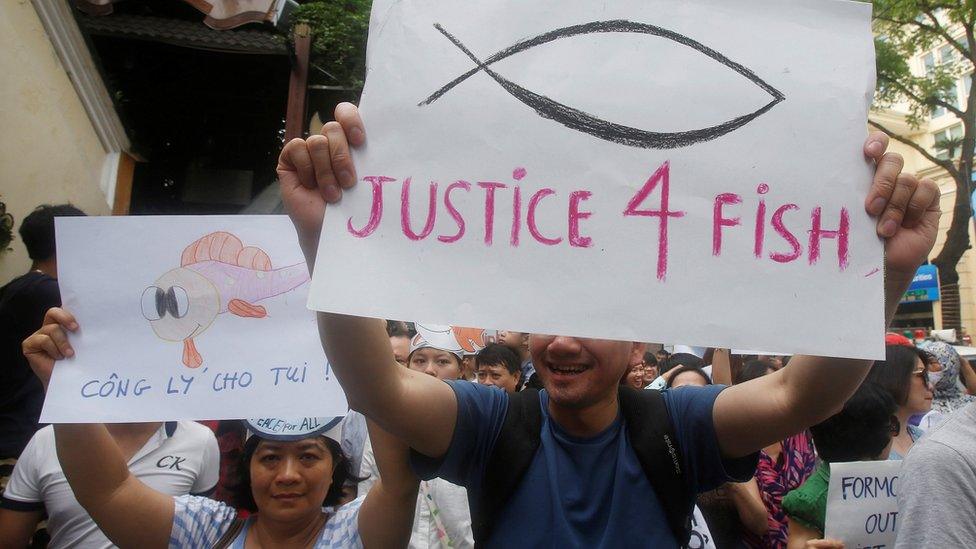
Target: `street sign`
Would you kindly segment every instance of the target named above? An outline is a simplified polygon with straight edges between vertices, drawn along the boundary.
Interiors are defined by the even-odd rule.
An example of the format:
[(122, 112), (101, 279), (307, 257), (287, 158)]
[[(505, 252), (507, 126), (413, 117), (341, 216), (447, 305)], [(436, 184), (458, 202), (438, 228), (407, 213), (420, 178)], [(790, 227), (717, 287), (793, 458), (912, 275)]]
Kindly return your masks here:
[(934, 265), (922, 265), (918, 270), (908, 290), (902, 298), (901, 303), (924, 302), (938, 301), (940, 298), (940, 292), (938, 274), (938, 268)]

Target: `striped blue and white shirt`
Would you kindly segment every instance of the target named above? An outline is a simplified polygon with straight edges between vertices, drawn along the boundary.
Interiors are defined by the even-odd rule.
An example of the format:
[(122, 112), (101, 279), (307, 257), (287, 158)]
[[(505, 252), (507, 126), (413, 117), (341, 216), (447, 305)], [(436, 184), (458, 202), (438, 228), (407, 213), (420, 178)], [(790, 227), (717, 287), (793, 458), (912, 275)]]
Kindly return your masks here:
[[(195, 496), (180, 496), (174, 498), (175, 504), (174, 520), (169, 543), (169, 548), (185, 548), (212, 547), (231, 526), (237, 514), (235, 509), (225, 504), (208, 498)], [(324, 507), (322, 512), (330, 515), (315, 545), (315, 549), (334, 548), (343, 548), (358, 549), (363, 547), (358, 528), (359, 511), (365, 496), (338, 507)], [(254, 520), (252, 516), (232, 544), (233, 548), (243, 548), (248, 528)]]

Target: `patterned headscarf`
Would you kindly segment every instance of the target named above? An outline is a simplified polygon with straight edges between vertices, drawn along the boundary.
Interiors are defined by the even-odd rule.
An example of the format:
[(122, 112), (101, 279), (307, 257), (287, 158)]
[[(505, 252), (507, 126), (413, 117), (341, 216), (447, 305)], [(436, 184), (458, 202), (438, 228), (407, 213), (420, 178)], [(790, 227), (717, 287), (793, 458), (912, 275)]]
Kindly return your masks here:
[(971, 402), (976, 401), (976, 397), (963, 393), (958, 384), (962, 359), (955, 349), (949, 344), (942, 342), (927, 341), (919, 344), (919, 348), (933, 355), (942, 366), (941, 377), (934, 387), (933, 410), (947, 414)]

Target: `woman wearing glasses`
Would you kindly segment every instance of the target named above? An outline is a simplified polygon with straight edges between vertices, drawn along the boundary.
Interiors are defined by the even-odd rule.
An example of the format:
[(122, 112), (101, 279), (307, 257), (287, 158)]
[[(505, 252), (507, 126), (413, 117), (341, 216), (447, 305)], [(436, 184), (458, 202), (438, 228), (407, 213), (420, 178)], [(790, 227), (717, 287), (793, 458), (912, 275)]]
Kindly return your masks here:
[(909, 418), (917, 414), (925, 414), (931, 409), (933, 394), (929, 379), (929, 364), (931, 357), (925, 352), (914, 347), (899, 345), (887, 345), (886, 350), (886, 360), (875, 362), (866, 380), (875, 382), (890, 393), (898, 407), (895, 415), (899, 424), (898, 434), (893, 438), (889, 460), (902, 460), (917, 439), (921, 437), (923, 431), (909, 422)]

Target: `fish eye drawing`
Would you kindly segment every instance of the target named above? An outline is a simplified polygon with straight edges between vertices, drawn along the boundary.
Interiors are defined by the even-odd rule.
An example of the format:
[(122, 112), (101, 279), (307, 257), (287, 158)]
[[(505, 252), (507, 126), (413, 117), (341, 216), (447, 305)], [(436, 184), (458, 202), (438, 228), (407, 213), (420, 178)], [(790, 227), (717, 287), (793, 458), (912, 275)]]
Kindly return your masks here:
[[(534, 110), (539, 116), (559, 123), (569, 128), (608, 141), (627, 146), (651, 149), (673, 149), (713, 140), (736, 130), (761, 116), (786, 99), (785, 95), (747, 68), (722, 54), (687, 36), (653, 25), (623, 20), (610, 20), (564, 27), (521, 41), (482, 60), (477, 57), (458, 39), (436, 22), (434, 27), (477, 65), (439, 89), (419, 103), (418, 107), (429, 106), (452, 89), (482, 70), (513, 97)], [(655, 132), (614, 123), (600, 119), (581, 110), (570, 107), (524, 88), (505, 78), (490, 68), (492, 64), (534, 47), (568, 37), (599, 33), (637, 33), (661, 37), (696, 50), (745, 77), (771, 96), (772, 100), (757, 110), (717, 125), (688, 131), (670, 132)]]
[(249, 318), (267, 318), (268, 314), (265, 307), (256, 303), (293, 290), (310, 280), (305, 262), (275, 269), (268, 254), (259, 248), (245, 245), (239, 238), (227, 232), (218, 231), (205, 235), (185, 248), (182, 253), (180, 267), (166, 272), (143, 292), (141, 300), (142, 314), (148, 321), (156, 336), (163, 340), (183, 343), (182, 363), (187, 367), (198, 368), (203, 364), (203, 358), (196, 348), (195, 339), (208, 329), (220, 314), (228, 312), (237, 316)]

